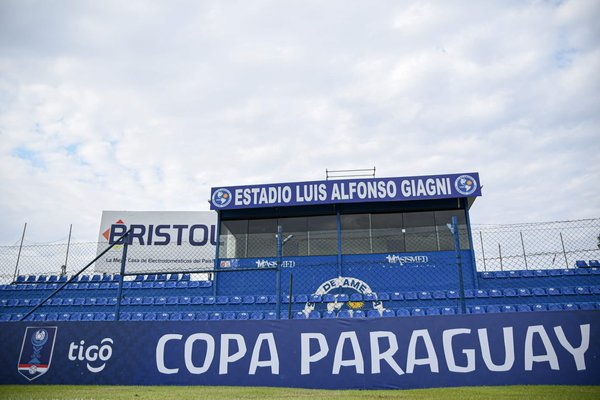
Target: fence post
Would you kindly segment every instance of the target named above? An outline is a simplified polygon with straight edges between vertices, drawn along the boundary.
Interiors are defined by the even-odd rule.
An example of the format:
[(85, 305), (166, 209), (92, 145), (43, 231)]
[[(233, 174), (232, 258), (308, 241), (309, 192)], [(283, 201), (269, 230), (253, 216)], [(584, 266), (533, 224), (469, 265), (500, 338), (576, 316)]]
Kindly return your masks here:
[(500, 243), (498, 243), (499, 256), (500, 264), (500, 270), (503, 271), (503, 262), (502, 258), (501, 247)]
[(461, 313), (466, 315), (466, 308), (464, 292), (464, 287), (462, 265), (462, 259), (460, 249), (460, 242), (458, 228), (458, 219), (456, 216), (452, 216), (452, 222), (449, 227), (453, 235), (454, 240), (454, 244), (456, 256), (456, 262), (458, 270), (459, 298), (460, 296)]
[(116, 305), (115, 316), (115, 320), (118, 321), (120, 320), (120, 310), (122, 294), (123, 285), (124, 277), (126, 266), (127, 253), (129, 237), (128, 238), (129, 231), (123, 239), (123, 249), (121, 262), (121, 266), (119, 280), (117, 299)]
[(19, 249), (16, 263), (15, 270), (13, 278), (13, 282), (17, 282), (16, 281), (18, 273), (18, 267), (20, 259), (21, 252), (23, 244), (27, 223), (25, 223), (23, 231)]
[(288, 308), (288, 319), (292, 319), (292, 307), (293, 287), (293, 274), (291, 271), (290, 274), (289, 289)]
[(520, 236), (522, 245), (523, 255), (525, 263), (525, 269), (528, 270), (528, 266), (526, 257), (526, 253), (524, 245), (524, 241), (522, 233), (522, 231), (520, 231)]
[(482, 233), (480, 230), (480, 240), (481, 244), (482, 256), (484, 267), (484, 271), (487, 271), (486, 264), (484, 248), (483, 241)]
[(283, 244), (282, 237), (282, 226), (278, 224), (277, 231), (277, 257), (276, 282), (276, 318), (280, 320), (281, 302), (281, 278), (282, 256), (282, 248)]
[(565, 265), (567, 269), (569, 268), (568, 261), (565, 248), (563, 239), (562, 232), (559, 232), (560, 237), (561, 241), (562, 248), (565, 260)]

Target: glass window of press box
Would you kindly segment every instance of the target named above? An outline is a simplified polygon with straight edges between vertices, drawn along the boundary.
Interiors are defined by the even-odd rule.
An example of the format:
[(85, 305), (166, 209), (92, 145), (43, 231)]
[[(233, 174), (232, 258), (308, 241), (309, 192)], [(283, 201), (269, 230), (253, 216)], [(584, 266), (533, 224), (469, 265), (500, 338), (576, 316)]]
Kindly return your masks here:
[(219, 258), (244, 258), (277, 257), (277, 226), (282, 225), (283, 238), (287, 239), (282, 249), (283, 256), (304, 256), (337, 255), (339, 239), (342, 254), (364, 254), (440, 251), (454, 250), (454, 238), (448, 226), (453, 215), (458, 218), (460, 243), (462, 249), (470, 249), (465, 210), (448, 210), (404, 213), (381, 213), (341, 214), (340, 219), (340, 233), (338, 238), (337, 215), (221, 221), (219, 252)]

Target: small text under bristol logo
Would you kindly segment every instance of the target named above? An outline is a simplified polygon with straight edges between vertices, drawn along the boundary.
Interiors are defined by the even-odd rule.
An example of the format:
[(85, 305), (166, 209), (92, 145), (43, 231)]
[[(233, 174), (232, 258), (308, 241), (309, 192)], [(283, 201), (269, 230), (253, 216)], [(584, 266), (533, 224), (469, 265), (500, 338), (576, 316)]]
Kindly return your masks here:
[(84, 340), (81, 340), (78, 345), (74, 342), (70, 343), (68, 357), (70, 361), (87, 361), (86, 365), (88, 370), (93, 373), (101, 372), (105, 367), (107, 361), (112, 357), (112, 348), (113, 340), (110, 338), (105, 338), (101, 340), (100, 345), (94, 345), (86, 346)]

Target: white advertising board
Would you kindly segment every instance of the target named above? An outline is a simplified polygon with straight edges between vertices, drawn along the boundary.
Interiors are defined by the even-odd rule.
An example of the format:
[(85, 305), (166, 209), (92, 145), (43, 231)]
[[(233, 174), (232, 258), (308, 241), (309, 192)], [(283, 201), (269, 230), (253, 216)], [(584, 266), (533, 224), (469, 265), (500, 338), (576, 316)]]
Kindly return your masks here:
[[(103, 211), (99, 232), (97, 254), (99, 254), (131, 228), (126, 257), (126, 273), (160, 273), (209, 270), (214, 268), (217, 214), (212, 211), (182, 212), (176, 211), (161, 212), (144, 211)], [(95, 272), (114, 274), (120, 272), (123, 249), (123, 245), (116, 245), (95, 263)]]

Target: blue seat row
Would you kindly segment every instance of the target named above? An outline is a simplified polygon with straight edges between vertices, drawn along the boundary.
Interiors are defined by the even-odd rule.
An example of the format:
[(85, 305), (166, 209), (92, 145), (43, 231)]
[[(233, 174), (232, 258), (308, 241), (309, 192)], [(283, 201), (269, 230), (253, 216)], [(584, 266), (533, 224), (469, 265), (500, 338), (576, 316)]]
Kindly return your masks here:
[[(183, 289), (206, 288), (212, 286), (212, 281), (127, 281), (123, 282), (123, 289)], [(0, 290), (15, 290), (19, 291), (28, 290), (55, 290), (61, 285), (57, 283), (19, 283), (21, 284), (0, 285)], [(118, 289), (118, 282), (97, 282), (71, 283), (66, 286), (64, 290), (95, 290)]]
[(544, 303), (532, 304), (506, 305), (471, 306), (468, 311), (473, 314), (507, 312), (526, 312), (543, 311), (582, 310), (591, 310), (600, 309), (600, 303), (586, 302), (580, 303), (552, 303), (548, 304)]
[[(25, 283), (29, 284), (36, 283), (62, 283), (67, 281), (69, 277), (65, 275), (19, 275), (14, 283)], [(134, 279), (136, 281), (181, 281), (190, 281), (190, 273), (179, 274), (160, 274), (136, 275)], [(119, 279), (119, 275), (99, 274), (93, 275), (81, 275), (74, 280), (73, 283), (104, 282), (117, 282)]]
[(481, 278), (488, 279), (517, 278), (540, 277), (572, 276), (575, 275), (600, 275), (600, 266), (592, 267), (585, 269), (574, 268), (570, 269), (554, 269), (532, 270), (523, 270), (501, 271), (487, 271), (479, 273)]
[(590, 268), (588, 267), (596, 268), (600, 268), (600, 261), (598, 260), (589, 260), (589, 264), (584, 260), (576, 260), (576, 267), (581, 268)]

